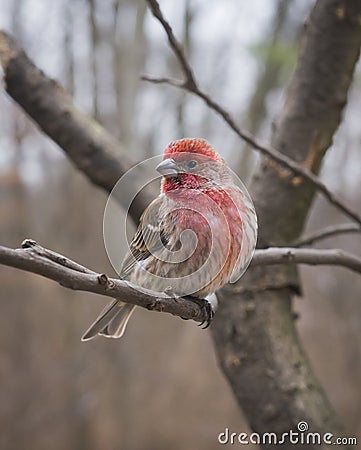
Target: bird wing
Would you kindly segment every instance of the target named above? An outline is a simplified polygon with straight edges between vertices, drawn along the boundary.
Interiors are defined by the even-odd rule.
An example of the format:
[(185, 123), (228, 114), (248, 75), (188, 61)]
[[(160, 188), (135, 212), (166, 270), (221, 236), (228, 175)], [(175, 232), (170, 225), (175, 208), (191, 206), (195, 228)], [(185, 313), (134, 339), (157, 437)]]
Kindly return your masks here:
[(168, 240), (165, 234), (163, 224), (162, 225), (163, 218), (160, 212), (160, 208), (163, 202), (163, 196), (160, 196), (155, 199), (143, 213), (140, 219), (137, 230), (131, 242), (129, 251), (125, 257), (121, 268), (120, 277), (124, 278), (131, 273), (137, 263), (138, 262), (146, 259), (155, 251), (167, 244)]
[(257, 239), (257, 217), (254, 208), (253, 204), (244, 196), (244, 201), (247, 207), (247, 212), (241, 213), (242, 219), (242, 241), (241, 250), (236, 264), (230, 278), (229, 282), (234, 283), (239, 280), (248, 267), (250, 263), (253, 256), (256, 245)]

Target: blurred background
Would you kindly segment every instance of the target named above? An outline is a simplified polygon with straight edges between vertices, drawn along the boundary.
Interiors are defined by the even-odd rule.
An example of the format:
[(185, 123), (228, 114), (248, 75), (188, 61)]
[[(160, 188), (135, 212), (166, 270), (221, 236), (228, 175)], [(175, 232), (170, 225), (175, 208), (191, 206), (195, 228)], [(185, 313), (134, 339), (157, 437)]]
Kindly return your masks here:
[[(80, 337), (107, 300), (94, 295), (70, 291), (38, 276), (0, 267), (0, 450), (120, 449), (139, 450), (185, 449), (210, 450), (220, 447), (216, 437), (227, 427), (236, 432), (248, 431), (247, 425), (216, 362), (209, 333), (179, 319), (138, 309), (123, 340), (115, 341), (100, 339), (81, 344)], [(118, 138), (137, 160), (161, 153), (169, 141), (187, 136), (207, 138), (248, 184), (258, 158), (199, 100), (172, 87), (152, 85), (139, 80), (142, 73), (180, 78), (179, 69), (159, 24), (150, 14), (142, 0), (2, 0), (0, 4), (0, 27), (12, 33), (39, 67), (62, 83), (73, 96), (79, 108), (97, 119)], [(285, 88), (294, 68), (302, 25), (314, 0), (255, 0), (251, 2), (204, 0), (161, 0), (161, 7), (184, 46), (201, 86), (227, 107), (242, 126), (265, 140), (269, 138), (273, 121), (281, 107)], [(89, 183), (69, 162), (58, 147), (40, 133), (38, 129), (0, 88), (0, 244), (15, 247), (28, 237), (97, 271), (114, 274), (106, 256), (102, 234), (102, 219), (107, 196)], [(299, 318), (297, 326), (313, 367), (350, 436), (361, 438), (361, 277), (340, 268), (301, 268), (305, 296), (295, 300)], [(359, 149), (361, 142), (361, 69), (359, 64), (343, 123), (324, 162), (322, 176), (329, 186), (354, 208), (360, 210), (361, 166)], [(322, 200), (317, 198), (309, 219), (308, 231), (343, 222), (345, 218)], [(361, 239), (357, 234), (324, 240), (323, 247), (340, 247), (361, 254)]]

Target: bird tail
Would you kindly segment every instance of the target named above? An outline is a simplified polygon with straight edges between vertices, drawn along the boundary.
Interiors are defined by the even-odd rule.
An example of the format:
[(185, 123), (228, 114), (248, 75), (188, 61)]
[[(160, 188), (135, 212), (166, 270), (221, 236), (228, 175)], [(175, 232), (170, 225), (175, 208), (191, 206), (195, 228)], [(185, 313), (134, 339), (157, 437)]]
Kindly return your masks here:
[(110, 338), (119, 338), (123, 336), (128, 322), (136, 306), (128, 303), (124, 303), (118, 300), (115, 300), (108, 305), (107, 305), (94, 322), (83, 335), (81, 339), (83, 341), (87, 341), (93, 339), (97, 334)]

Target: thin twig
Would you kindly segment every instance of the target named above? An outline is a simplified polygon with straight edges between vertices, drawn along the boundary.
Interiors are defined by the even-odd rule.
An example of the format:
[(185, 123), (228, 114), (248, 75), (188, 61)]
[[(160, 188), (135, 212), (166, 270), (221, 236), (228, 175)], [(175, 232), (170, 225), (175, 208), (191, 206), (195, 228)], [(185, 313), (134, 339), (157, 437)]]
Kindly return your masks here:
[(175, 36), (171, 26), (164, 17), (160, 8), (157, 0), (146, 0), (154, 16), (159, 20), (167, 35), (171, 47), (178, 60), (185, 79), (184, 81), (178, 81), (163, 77), (157, 78), (146, 76), (141, 77), (143, 80), (155, 83), (166, 83), (176, 87), (188, 90), (200, 98), (213, 110), (221, 116), (224, 120), (237, 135), (251, 146), (264, 155), (275, 161), (281, 166), (290, 170), (295, 174), (307, 180), (319, 191), (334, 205), (346, 215), (361, 225), (361, 219), (360, 215), (351, 209), (340, 199), (326, 187), (326, 185), (314, 174), (309, 170), (277, 150), (269, 146), (262, 143), (247, 131), (241, 129), (236, 123), (229, 112), (224, 109), (220, 104), (215, 101), (207, 94), (200, 89), (196, 81), (191, 67), (185, 56), (180, 43)]
[(292, 246), (297, 248), (302, 247), (307, 245), (311, 245), (319, 241), (336, 235), (350, 233), (361, 233), (361, 229), (360, 225), (347, 223), (348, 224), (344, 224), (327, 227), (321, 230), (315, 232), (301, 237), (293, 242), (292, 241)]
[(158, 2), (151, 0), (147, 0), (150, 7), (153, 15), (159, 20), (163, 27), (166, 32), (168, 39), (169, 43), (179, 62), (185, 75), (186, 81), (189, 85), (188, 88), (192, 87), (196, 88), (196, 84), (194, 76), (193, 71), (183, 51), (181, 43), (177, 39), (174, 34), (172, 28), (168, 22), (164, 17)]
[(150, 82), (156, 84), (167, 84), (176, 87), (181, 88), (185, 88), (185, 82), (181, 80), (173, 79), (166, 77), (154, 77), (146, 75), (141, 75), (141, 80)]

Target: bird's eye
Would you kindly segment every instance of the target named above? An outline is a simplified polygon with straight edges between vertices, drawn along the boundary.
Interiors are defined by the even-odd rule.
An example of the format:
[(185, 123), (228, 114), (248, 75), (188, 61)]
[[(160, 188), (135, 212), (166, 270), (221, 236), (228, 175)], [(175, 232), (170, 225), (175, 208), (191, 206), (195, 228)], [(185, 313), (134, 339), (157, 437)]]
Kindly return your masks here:
[(187, 162), (187, 167), (190, 169), (192, 169), (196, 167), (197, 163), (195, 160), (190, 160), (192, 161)]

